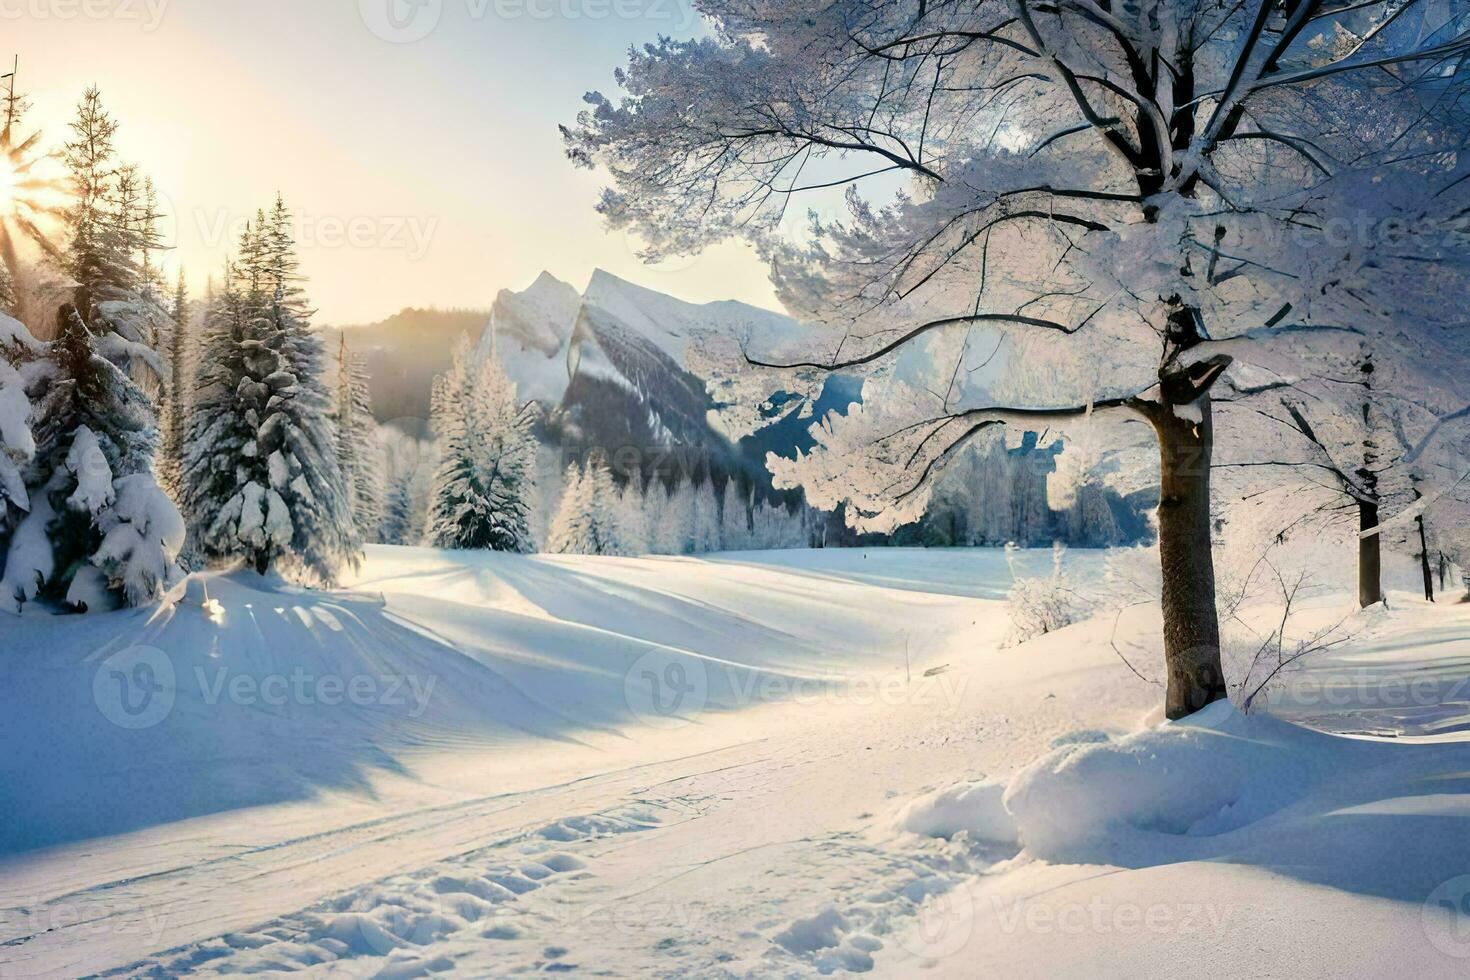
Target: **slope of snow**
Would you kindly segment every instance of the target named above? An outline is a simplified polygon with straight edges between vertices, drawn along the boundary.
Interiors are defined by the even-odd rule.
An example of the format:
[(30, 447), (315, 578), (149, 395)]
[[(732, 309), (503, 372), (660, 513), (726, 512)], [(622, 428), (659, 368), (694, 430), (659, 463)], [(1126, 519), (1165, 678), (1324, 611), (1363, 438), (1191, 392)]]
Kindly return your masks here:
[[(1142, 609), (1081, 624), (1004, 651), (1005, 556), (989, 551), (831, 551), (657, 559), (531, 558), (376, 547), (348, 593), (305, 593), (243, 575), (196, 579), (176, 606), (157, 613), (0, 621), (10, 662), (0, 717), (7, 752), (0, 763), (0, 972), (177, 976), (307, 968), (332, 977), (580, 971), (631, 977), (801, 976), (872, 971), (897, 976), (1169, 975), (1374, 974), (1462, 975), (1459, 876), (1470, 866), (1470, 761), (1444, 687), (1424, 688), (1407, 702), (1373, 697), (1430, 671), (1444, 682), (1470, 658), (1470, 607), (1432, 606), (1403, 597), (1262, 704), (1270, 714), (1244, 717), (1221, 705), (1181, 724), (1155, 722), (1161, 691), (1120, 662), (1114, 641), (1146, 679), (1160, 676), (1157, 615)], [(261, 680), (299, 668), (312, 677), (378, 678), (357, 704), (292, 694), (276, 706), (245, 690), (211, 699), (196, 670)], [(1286, 724), (1281, 717), (1311, 718), (1321, 729), (1417, 731), (1418, 739), (1343, 737)], [(1323, 710), (1318, 691), (1338, 692), (1348, 676), (1356, 693), (1341, 714)], [(173, 691), (158, 719), (136, 696), (148, 684)], [(1335, 616), (1349, 597), (1323, 596), (1314, 615)], [(401, 704), (382, 697), (386, 677), (404, 679)], [(1101, 558), (1074, 552), (1084, 576)]]

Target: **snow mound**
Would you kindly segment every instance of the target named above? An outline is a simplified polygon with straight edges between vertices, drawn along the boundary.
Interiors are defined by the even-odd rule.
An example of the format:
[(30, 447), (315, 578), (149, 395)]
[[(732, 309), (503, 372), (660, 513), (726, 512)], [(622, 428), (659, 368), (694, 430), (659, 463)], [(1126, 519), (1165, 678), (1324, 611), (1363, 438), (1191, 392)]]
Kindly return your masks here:
[(1009, 843), (1017, 843), (1017, 829), (1014, 819), (1004, 805), (1003, 798), (1007, 788), (1005, 784), (987, 779), (959, 784), (915, 798), (901, 810), (896, 821), (899, 830), (924, 836), (950, 840), (963, 832), (972, 839)]
[[(1276, 828), (1312, 822), (1343, 807), (1384, 800), (1405, 792), (1417, 773), (1435, 771), (1457, 757), (1462, 762), (1470, 758), (1464, 744), (1412, 745), (1323, 734), (1261, 714), (1243, 715), (1227, 702), (1220, 702), (1181, 722), (1168, 723), (1114, 742), (1065, 744), (1018, 774), (1003, 797), (1003, 806), (1014, 819), (1022, 846), (1032, 856), (1059, 863), (1091, 863), (1136, 866), (1219, 855), (1258, 843)], [(1338, 778), (1344, 771), (1357, 774), (1349, 789)]]

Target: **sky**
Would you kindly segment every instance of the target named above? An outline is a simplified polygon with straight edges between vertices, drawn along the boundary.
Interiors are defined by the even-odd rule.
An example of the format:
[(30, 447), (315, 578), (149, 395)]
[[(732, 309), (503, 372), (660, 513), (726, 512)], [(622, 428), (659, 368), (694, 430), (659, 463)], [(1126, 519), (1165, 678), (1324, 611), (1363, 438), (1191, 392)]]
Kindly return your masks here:
[(629, 46), (702, 30), (685, 0), (0, 0), (0, 61), (20, 55), (20, 86), (35, 102), (27, 127), (41, 128), (46, 144), (60, 147), (81, 91), (94, 82), (121, 126), (117, 142), (122, 155), (153, 177), (162, 193), (172, 269), (182, 264), (196, 288), (221, 265), (244, 222), (281, 192), (297, 213), (302, 262), (320, 324), (370, 323), (408, 306), (488, 307), (502, 288), (522, 289), (544, 269), (581, 288), (595, 267), (692, 302), (733, 299), (778, 309), (765, 268), (745, 245), (725, 244), (698, 257), (649, 268), (636, 257), (637, 242), (604, 229), (594, 207), (601, 180), (566, 161), (556, 124), (573, 122), (587, 90), (611, 92)]

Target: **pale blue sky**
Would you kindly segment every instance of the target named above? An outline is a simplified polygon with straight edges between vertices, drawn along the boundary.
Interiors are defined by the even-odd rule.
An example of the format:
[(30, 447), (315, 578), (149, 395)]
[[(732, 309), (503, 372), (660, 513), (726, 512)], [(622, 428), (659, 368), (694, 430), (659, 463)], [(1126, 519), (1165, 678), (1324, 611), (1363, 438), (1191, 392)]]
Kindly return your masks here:
[(487, 306), (502, 287), (524, 288), (543, 268), (581, 287), (595, 266), (695, 302), (733, 297), (769, 307), (776, 305), (763, 267), (746, 248), (734, 244), (660, 270), (641, 265), (623, 236), (605, 234), (593, 209), (599, 180), (565, 161), (556, 124), (572, 120), (589, 88), (609, 91), (629, 45), (699, 31), (684, 0), (0, 0), (0, 57), (21, 56), (21, 85), (37, 103), (30, 122), (45, 129), (48, 144), (60, 145), (76, 98), (94, 80), (122, 125), (121, 149), (155, 177), (174, 216), (167, 231), (196, 283), (218, 266), (241, 222), (280, 189), (301, 215), (302, 256), (322, 323), (372, 321), (405, 306)]

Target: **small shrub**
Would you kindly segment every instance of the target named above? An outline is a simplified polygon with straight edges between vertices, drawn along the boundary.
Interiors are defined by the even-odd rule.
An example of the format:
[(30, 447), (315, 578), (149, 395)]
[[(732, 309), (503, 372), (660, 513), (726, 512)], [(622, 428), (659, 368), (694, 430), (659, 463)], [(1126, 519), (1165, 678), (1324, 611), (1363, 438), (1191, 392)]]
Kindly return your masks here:
[(1040, 577), (1022, 577), (1018, 574), (1014, 556), (1016, 549), (1013, 544), (1006, 547), (1007, 558), (1015, 581), (1007, 596), (1007, 608), (1012, 624), (1003, 645), (1010, 648), (1085, 619), (1091, 614), (1091, 604), (1072, 583), (1063, 570), (1065, 547), (1058, 543), (1053, 549), (1052, 569), (1048, 575)]

